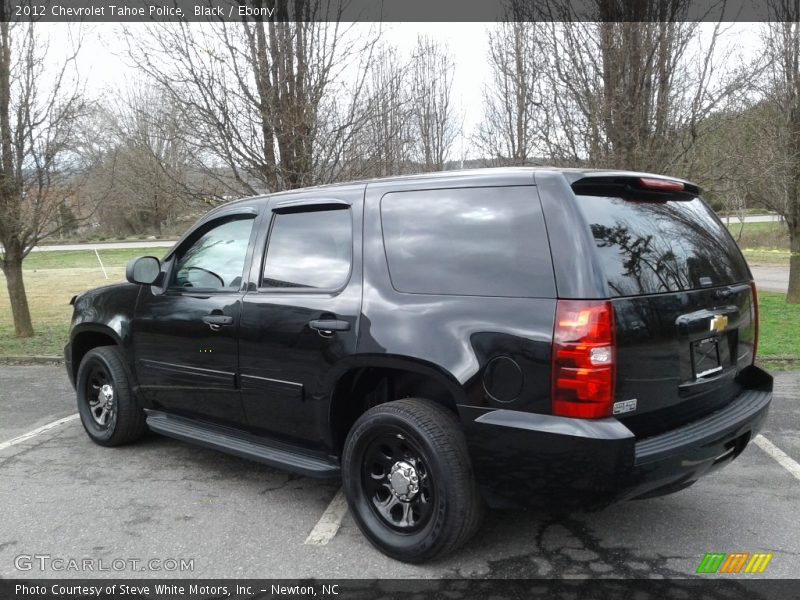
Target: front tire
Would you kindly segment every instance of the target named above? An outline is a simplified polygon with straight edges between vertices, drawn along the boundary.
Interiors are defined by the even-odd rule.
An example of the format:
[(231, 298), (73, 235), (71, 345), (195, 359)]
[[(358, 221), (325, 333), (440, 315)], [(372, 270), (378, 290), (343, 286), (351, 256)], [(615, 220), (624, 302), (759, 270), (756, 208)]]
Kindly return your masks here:
[(81, 361), (76, 378), (77, 400), (79, 414), (85, 431), (94, 442), (103, 446), (116, 446), (132, 442), (142, 437), (146, 431), (145, 414), (136, 401), (131, 389), (128, 373), (118, 348), (111, 346), (102, 346), (89, 351)]
[(358, 526), (370, 542), (387, 555), (404, 562), (422, 562), (442, 556), (455, 550), (472, 537), (480, 525), (483, 507), (474, 478), (464, 436), (456, 416), (440, 405), (420, 399), (404, 399), (377, 406), (367, 411), (356, 421), (347, 438), (342, 461), (343, 485), (350, 509)]

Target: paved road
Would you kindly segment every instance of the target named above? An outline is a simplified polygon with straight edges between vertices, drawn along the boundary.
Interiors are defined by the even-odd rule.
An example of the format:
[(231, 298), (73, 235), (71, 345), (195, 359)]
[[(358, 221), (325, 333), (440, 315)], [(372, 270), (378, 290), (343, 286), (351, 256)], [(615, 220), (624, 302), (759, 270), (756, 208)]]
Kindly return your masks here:
[(144, 240), (140, 241), (118, 242), (79, 243), (75, 244), (43, 245), (34, 247), (31, 251), (48, 251), (87, 250), (91, 251), (95, 249), (99, 250), (139, 248), (165, 248), (174, 246), (175, 240), (170, 241), (166, 240)]
[[(16, 445), (0, 449), (0, 577), (79, 577), (80, 572), (19, 572), (13, 563), (20, 554), (48, 554), (55, 558), (89, 557), (110, 563), (113, 559), (194, 559), (194, 570), (182, 575), (196, 577), (474, 577), (585, 577), (664, 578), (692, 576), (704, 552), (774, 552), (767, 576), (789, 578), (800, 572), (800, 541), (797, 508), (800, 504), (800, 480), (753, 443), (733, 464), (683, 492), (668, 497), (620, 504), (595, 514), (575, 513), (563, 518), (532, 512), (497, 512), (490, 515), (475, 542), (451, 557), (430, 565), (414, 566), (390, 560), (369, 546), (348, 515), (338, 533), (327, 545), (315, 546), (303, 543), (336, 493), (338, 485), (299, 477), (233, 457), (154, 435), (137, 444), (115, 449), (100, 448), (89, 441), (76, 419)], [(0, 444), (51, 420), (74, 414), (74, 396), (61, 368), (49, 366), (1, 366), (0, 375)], [(800, 373), (779, 373), (777, 391), (765, 436), (797, 462), (800, 458)], [(158, 577), (177, 573), (141, 572), (127, 568), (121, 572), (83, 573), (91, 577)]]
[[(778, 222), (783, 219), (778, 215), (751, 215), (744, 218), (745, 223), (774, 222)], [(732, 217), (721, 217), (724, 223), (729, 224), (741, 223), (738, 217), (730, 216)]]
[(756, 282), (757, 288), (761, 290), (784, 293), (788, 292), (789, 270), (788, 266), (782, 266), (755, 264), (751, 264), (750, 267)]

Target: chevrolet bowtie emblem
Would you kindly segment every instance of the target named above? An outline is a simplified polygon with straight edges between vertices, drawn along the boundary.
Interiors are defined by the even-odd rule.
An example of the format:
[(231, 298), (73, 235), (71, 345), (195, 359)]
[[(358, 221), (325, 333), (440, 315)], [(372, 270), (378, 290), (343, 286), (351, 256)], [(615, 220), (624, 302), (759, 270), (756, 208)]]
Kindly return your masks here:
[(723, 332), (726, 328), (728, 324), (728, 317), (724, 315), (714, 315), (710, 322), (710, 326), (709, 330), (712, 331)]

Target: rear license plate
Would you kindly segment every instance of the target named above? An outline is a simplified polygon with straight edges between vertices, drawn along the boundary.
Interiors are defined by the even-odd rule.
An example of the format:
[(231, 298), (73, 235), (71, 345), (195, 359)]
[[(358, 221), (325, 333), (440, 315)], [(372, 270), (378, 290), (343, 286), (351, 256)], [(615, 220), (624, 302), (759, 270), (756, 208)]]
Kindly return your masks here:
[(712, 375), (722, 370), (717, 338), (712, 337), (702, 339), (691, 343), (691, 350), (694, 373), (696, 379)]

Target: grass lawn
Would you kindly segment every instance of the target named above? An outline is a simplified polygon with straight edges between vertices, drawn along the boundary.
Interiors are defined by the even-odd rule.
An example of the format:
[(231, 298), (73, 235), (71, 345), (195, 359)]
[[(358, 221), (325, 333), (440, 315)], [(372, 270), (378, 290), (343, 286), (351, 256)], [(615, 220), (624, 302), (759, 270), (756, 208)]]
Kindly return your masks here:
[(778, 222), (765, 222), (741, 224), (732, 219), (728, 229), (737, 241), (748, 263), (756, 265), (760, 264), (769, 265), (788, 265), (790, 256), (788, 232), (785, 224)]
[(749, 265), (783, 265), (788, 268), (790, 260), (790, 254), (789, 250), (764, 248), (744, 248), (742, 251)]
[(800, 304), (786, 304), (784, 294), (759, 291), (759, 331), (758, 354), (759, 358), (772, 358), (783, 357), (800, 359)]
[(108, 280), (104, 275), (94, 251), (73, 251), (35, 252), (28, 256), (23, 263), (25, 283), (35, 331), (34, 338), (18, 339), (14, 337), (13, 321), (4, 278), (0, 273), (0, 350), (0, 356), (61, 355), (67, 337), (72, 308), (68, 303), (71, 297), (88, 289), (124, 280), (125, 266), (128, 260), (148, 253), (161, 256), (166, 249), (144, 249), (100, 250), (100, 256), (108, 275)]
[[(739, 234), (740, 228), (743, 236), (761, 233), (771, 233), (788, 234), (786, 225), (781, 222), (754, 222), (741, 224), (736, 218), (731, 218), (731, 222), (728, 226), (729, 230), (734, 237)], [(724, 217), (722, 222), (725, 222)]]
[(774, 262), (784, 260), (788, 263), (789, 238), (787, 226), (783, 223), (779, 222), (739, 223), (732, 219), (728, 229), (741, 248), (745, 249), (745, 256), (750, 260), (748, 253), (759, 253), (761, 261)]
[[(94, 250), (81, 250), (59, 251), (33, 252), (24, 260), (23, 266), (26, 271), (36, 271), (42, 269), (64, 269), (81, 268), (98, 271), (102, 278), (102, 271)], [(124, 269), (130, 259), (146, 255), (152, 255), (161, 258), (169, 248), (127, 248), (125, 249), (99, 249), (98, 253), (102, 262), (106, 269), (118, 267)]]
[[(4, 280), (0, 278), (0, 356), (60, 355), (67, 338), (72, 309), (68, 303), (72, 296), (91, 288), (124, 280), (124, 267), (129, 259), (149, 253), (160, 256), (166, 249), (126, 249), (100, 251), (109, 279), (105, 278), (93, 251), (35, 252), (24, 261), (24, 274), (36, 335), (29, 339), (16, 339), (13, 334), (13, 323)], [(800, 305), (787, 305), (782, 294), (759, 292), (760, 306), (760, 325), (759, 358), (766, 359), (787, 358), (800, 361)]]

